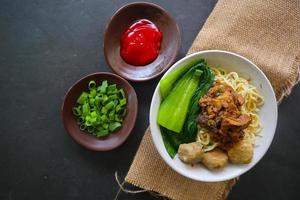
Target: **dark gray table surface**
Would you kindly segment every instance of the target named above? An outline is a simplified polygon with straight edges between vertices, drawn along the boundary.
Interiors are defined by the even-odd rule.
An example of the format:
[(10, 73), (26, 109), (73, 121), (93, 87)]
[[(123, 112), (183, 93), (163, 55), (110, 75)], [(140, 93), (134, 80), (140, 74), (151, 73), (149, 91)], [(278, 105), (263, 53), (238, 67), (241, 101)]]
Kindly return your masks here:
[[(91, 152), (76, 144), (68, 135), (63, 127), (60, 112), (63, 97), (67, 89), (77, 80), (87, 74), (100, 71), (111, 71), (104, 60), (103, 51), (103, 32), (106, 24), (113, 12), (127, 2), (118, 0), (111, 1), (89, 0), (50, 0), (46, 1), (30, 0), (1, 0), (0, 7), (0, 115), (1, 122), (0, 129), (0, 199), (41, 199), (45, 200), (60, 199), (113, 199), (118, 189), (113, 173), (118, 170), (121, 180), (125, 176), (135, 154), (148, 123), (148, 116), (151, 97), (159, 78), (143, 83), (132, 83), (137, 93), (139, 101), (139, 111), (137, 121), (133, 132), (126, 142), (118, 149), (108, 152)], [(296, 86), (291, 94), (279, 107), (279, 115), (277, 131), (271, 147), (263, 159), (250, 171), (241, 177), (239, 183), (235, 186), (230, 194), (228, 199), (300, 199), (300, 150), (299, 146), (300, 136), (300, 109), (298, 105), (300, 98), (300, 87)], [(182, 45), (178, 59), (183, 57), (214, 6), (217, 0), (161, 1), (154, 2), (164, 7), (176, 18), (182, 33)], [(122, 193), (118, 199), (157, 199), (149, 194), (129, 195)]]

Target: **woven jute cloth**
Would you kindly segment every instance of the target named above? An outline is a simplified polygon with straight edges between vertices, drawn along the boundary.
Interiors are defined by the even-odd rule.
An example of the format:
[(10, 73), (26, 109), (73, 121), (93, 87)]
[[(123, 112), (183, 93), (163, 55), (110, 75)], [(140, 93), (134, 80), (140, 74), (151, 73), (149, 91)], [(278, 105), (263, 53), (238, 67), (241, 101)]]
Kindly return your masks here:
[[(189, 50), (188, 54), (207, 49), (219, 49), (231, 51), (240, 54), (253, 61), (256, 65), (260, 67), (270, 80), (276, 94), (277, 100), (281, 101), (283, 97), (289, 94), (293, 86), (297, 83), (299, 78), (300, 42), (300, 2), (296, 0), (276, 0), (272, 1), (268, 0), (219, 0), (211, 14)], [(172, 170), (161, 158), (155, 148), (151, 139), (150, 130), (147, 129), (127, 175), (125, 181), (141, 188), (158, 193), (163, 196), (176, 200), (219, 200), (226, 199), (231, 187), (236, 183), (237, 179), (215, 183), (207, 183), (194, 181), (184, 177)]]

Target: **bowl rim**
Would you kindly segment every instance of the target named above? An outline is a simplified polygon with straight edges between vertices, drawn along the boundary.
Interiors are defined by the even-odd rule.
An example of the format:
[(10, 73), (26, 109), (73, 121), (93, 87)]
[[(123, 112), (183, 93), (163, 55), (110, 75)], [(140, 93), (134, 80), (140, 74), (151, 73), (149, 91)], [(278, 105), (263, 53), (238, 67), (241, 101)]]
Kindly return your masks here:
[[(233, 52), (221, 50), (214, 49), (212, 50), (205, 50), (196, 52), (186, 56), (179, 60), (171, 66), (167, 72), (162, 76), (160, 80), (162, 79), (171, 71), (182, 62), (191, 58), (192, 57), (201, 55), (207, 53), (220, 53), (229, 54), (237, 57), (247, 62), (251, 65), (258, 71), (259, 71), (266, 81), (266, 83), (271, 90), (272, 95), (271, 97), (272, 101), (276, 104), (274, 111), (275, 111), (274, 115), (274, 125), (271, 133), (269, 142), (266, 144), (267, 148), (262, 151), (261, 155), (253, 164), (250, 168), (242, 170), (238, 173), (233, 175), (217, 179), (204, 179), (201, 177), (192, 176), (185, 172), (187, 170), (181, 169), (169, 161), (163, 154), (159, 147), (159, 141), (155, 139), (154, 132), (150, 131), (151, 133), (152, 140), (156, 149), (161, 157), (168, 166), (178, 173), (188, 178), (196, 181), (209, 182), (216, 182), (229, 180), (237, 177), (245, 173), (250, 170), (264, 157), (266, 153), (269, 149), (274, 137), (276, 130), (278, 118), (278, 106), (274, 90), (269, 80), (260, 68), (251, 61), (243, 56)], [(159, 81), (153, 94), (150, 107), (149, 118), (150, 130), (155, 126), (151, 123), (153, 117), (157, 118), (157, 116), (152, 116), (152, 113), (154, 105), (154, 98), (156, 93), (159, 92)], [(161, 134), (160, 132), (159, 130), (159, 134)]]
[[(108, 20), (104, 29), (103, 36), (103, 43), (102, 47), (104, 54), (104, 55), (106, 62), (113, 72), (117, 74), (127, 80), (137, 82), (142, 82), (154, 79), (155, 78), (162, 74), (171, 67), (179, 54), (181, 43), (181, 33), (178, 25), (174, 17), (165, 9), (158, 5), (154, 3), (148, 2), (131, 2), (133, 3), (128, 3), (124, 5), (115, 11), (111, 17)], [(111, 23), (123, 10), (135, 5), (139, 5), (150, 6), (160, 10), (174, 22), (177, 33), (177, 37), (175, 53), (171, 58), (169, 63), (167, 63), (163, 69), (157, 73), (156, 73), (151, 76), (140, 78), (125, 77), (125, 76), (113, 67), (109, 61), (107, 51), (105, 47), (106, 45), (106, 39), (104, 39), (108, 37), (108, 30), (111, 24)]]
[[(85, 75), (81, 78), (73, 83), (69, 88), (65, 94), (63, 98), (63, 102), (61, 106), (61, 116), (63, 123), (64, 128), (68, 134), (76, 143), (85, 148), (94, 151), (109, 151), (115, 149), (123, 144), (131, 134), (133, 129), (134, 129), (137, 117), (138, 111), (138, 99), (135, 90), (127, 80), (115, 74), (108, 72), (96, 72)], [(129, 87), (132, 92), (133, 98), (135, 99), (136, 103), (136, 108), (134, 111), (133, 119), (131, 124), (127, 130), (126, 133), (120, 142), (115, 145), (106, 148), (98, 147), (94, 147), (87, 145), (80, 140), (75, 137), (76, 133), (71, 133), (67, 127), (67, 123), (65, 118), (64, 115), (65, 104), (66, 100), (70, 93), (73, 88), (78, 85), (81, 81), (95, 75), (106, 75), (115, 77), (115, 78), (120, 80), (126, 84)], [(95, 137), (95, 140), (99, 140), (99, 139)], [(102, 140), (105, 141), (105, 139)]]

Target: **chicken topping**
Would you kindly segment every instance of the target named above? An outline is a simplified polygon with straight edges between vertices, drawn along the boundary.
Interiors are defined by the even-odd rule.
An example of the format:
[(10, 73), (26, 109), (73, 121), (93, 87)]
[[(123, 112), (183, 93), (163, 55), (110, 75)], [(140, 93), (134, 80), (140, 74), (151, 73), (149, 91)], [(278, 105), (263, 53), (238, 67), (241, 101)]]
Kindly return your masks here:
[(241, 107), (244, 103), (244, 99), (241, 95), (237, 94), (231, 86), (216, 81), (214, 85), (210, 89), (207, 95), (200, 99), (199, 103), (202, 109), (202, 111), (198, 117), (198, 123), (203, 127), (209, 130), (211, 135), (212, 139), (220, 144), (220, 148), (227, 150), (235, 143), (236, 143), (243, 139), (244, 134), (243, 129), (247, 128), (251, 121), (251, 117), (249, 115), (241, 114)]

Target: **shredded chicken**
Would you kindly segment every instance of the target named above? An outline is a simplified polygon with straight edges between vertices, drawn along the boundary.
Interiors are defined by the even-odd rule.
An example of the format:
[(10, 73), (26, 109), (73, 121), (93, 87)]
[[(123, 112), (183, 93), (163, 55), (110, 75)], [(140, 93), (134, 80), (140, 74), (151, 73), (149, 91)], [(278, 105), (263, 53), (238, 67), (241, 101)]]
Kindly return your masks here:
[(242, 139), (244, 134), (243, 129), (247, 128), (251, 121), (251, 117), (249, 115), (241, 114), (241, 107), (244, 102), (244, 98), (240, 95), (236, 93), (232, 87), (226, 84), (221, 83), (217, 81), (210, 89), (207, 95), (200, 99), (199, 103), (202, 109), (202, 111), (198, 117), (198, 122), (200, 126), (204, 127), (209, 130), (213, 140), (217, 142), (221, 145), (220, 148), (226, 149), (231, 148), (233, 144), (238, 142)]

